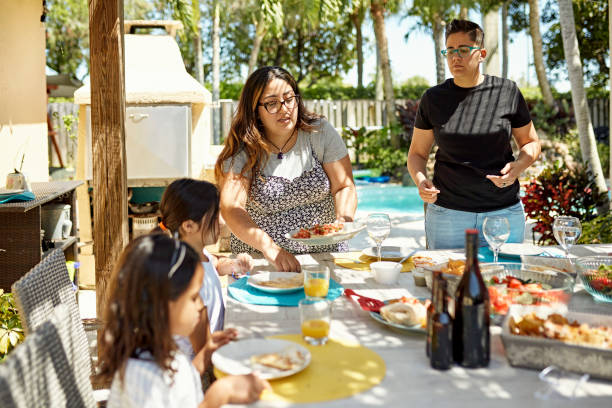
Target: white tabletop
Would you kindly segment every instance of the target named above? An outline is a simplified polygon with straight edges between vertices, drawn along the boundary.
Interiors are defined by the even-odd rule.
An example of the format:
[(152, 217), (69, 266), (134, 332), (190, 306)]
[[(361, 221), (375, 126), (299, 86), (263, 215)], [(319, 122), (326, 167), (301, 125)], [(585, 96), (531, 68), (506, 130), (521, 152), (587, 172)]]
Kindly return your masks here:
[[(567, 377), (555, 388), (560, 393), (555, 393), (547, 400), (536, 398), (533, 393), (546, 390), (548, 386), (538, 378), (538, 371), (511, 367), (505, 356), (500, 336), (501, 328), (492, 326), (492, 349), (490, 366), (485, 369), (465, 369), (456, 365), (447, 371), (438, 371), (430, 368), (425, 352), (425, 335), (395, 331), (375, 321), (356, 304), (344, 295), (333, 302), (333, 321), (331, 327), (331, 337), (356, 341), (378, 353), (385, 360), (387, 372), (384, 379), (378, 386), (350, 398), (315, 404), (301, 404), (300, 407), (384, 407), (475, 406), (488, 407), (492, 406), (535, 407), (579, 406), (584, 407), (612, 407), (612, 382), (590, 380), (580, 388), (574, 401), (568, 398), (576, 381)], [(300, 332), (299, 316), (297, 307), (260, 306), (240, 303), (228, 296), (226, 302), (225, 327), (237, 327), (242, 338), (266, 336)], [(336, 266), (333, 262), (333, 256), (338, 254), (298, 255), (301, 264), (310, 263), (315, 260), (333, 267), (332, 277), (346, 288), (351, 288), (364, 295), (384, 300), (409, 295), (425, 298), (430, 295), (425, 287), (416, 287), (411, 273), (402, 273), (397, 285), (387, 286), (376, 283), (370, 272), (347, 269)], [(612, 314), (612, 305), (595, 304), (589, 295), (577, 284), (577, 291), (573, 298), (569, 309)], [(576, 249), (576, 255), (604, 254), (612, 251), (612, 245), (604, 246), (582, 246)], [(253, 407), (280, 407), (288, 404), (258, 401)], [(270, 268), (265, 260), (256, 260), (257, 268)]]

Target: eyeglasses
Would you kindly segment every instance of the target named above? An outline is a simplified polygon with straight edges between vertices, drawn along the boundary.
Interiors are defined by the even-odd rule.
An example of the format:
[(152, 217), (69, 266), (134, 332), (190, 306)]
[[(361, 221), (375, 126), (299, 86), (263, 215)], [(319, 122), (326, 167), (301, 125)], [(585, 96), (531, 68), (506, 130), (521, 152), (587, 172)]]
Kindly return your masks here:
[(258, 106), (263, 106), (269, 114), (274, 114), (278, 113), (283, 105), (290, 110), (294, 108), (296, 104), (299, 99), (299, 95), (294, 95), (284, 99), (283, 101), (274, 101), (262, 103), (258, 103)]
[(174, 235), (175, 247), (172, 254), (171, 262), (170, 263), (171, 267), (168, 273), (168, 279), (171, 279), (174, 274), (182, 264), (185, 257), (186, 251), (186, 246), (181, 244), (178, 235), (176, 231)]
[(481, 49), (481, 47), (466, 46), (462, 46), (455, 49), (448, 50), (448, 49), (441, 50), (441, 54), (448, 58), (452, 58), (453, 54), (457, 55), (462, 58), (468, 57), (474, 49), (475, 50)]

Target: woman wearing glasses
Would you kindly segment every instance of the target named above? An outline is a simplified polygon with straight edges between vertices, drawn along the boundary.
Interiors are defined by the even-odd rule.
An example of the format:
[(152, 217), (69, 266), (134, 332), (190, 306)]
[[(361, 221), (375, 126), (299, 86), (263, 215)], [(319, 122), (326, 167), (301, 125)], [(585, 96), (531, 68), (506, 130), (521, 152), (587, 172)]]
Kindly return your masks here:
[[(423, 200), (427, 205), (425, 220), (426, 237), (429, 248), (463, 248), (465, 238), (464, 231), (468, 228), (477, 228), (481, 231), (484, 218), (490, 215), (501, 215), (509, 219), (511, 230), (508, 242), (523, 242), (525, 216), (519, 196), (519, 175), (536, 160), (540, 152), (540, 144), (523, 96), (513, 81), (480, 73), (480, 65), (488, 52), (483, 48), (484, 32), (476, 23), (464, 20), (453, 20), (446, 28), (446, 49), (442, 51), (453, 77), (427, 90), (421, 98), (407, 161), (407, 166)], [(426, 163), (434, 141), (438, 146), (432, 181), (426, 177)], [(518, 158), (514, 158), (511, 143), (513, 136), (519, 150)]]
[(346, 243), (326, 246), (311, 247), (286, 239), (283, 235), (292, 230), (320, 223), (330, 223), (336, 220), (352, 221), (357, 205), (356, 193), (349, 156), (342, 138), (326, 120), (306, 110), (300, 98), (297, 83), (287, 71), (278, 67), (262, 67), (250, 75), (242, 91), (237, 110), (224, 146), (215, 166), (215, 175), (221, 190), (221, 212), (232, 233), (230, 240), (232, 252), (261, 252), (279, 271), (300, 271), (300, 265), (294, 254), (298, 253), (346, 250)]

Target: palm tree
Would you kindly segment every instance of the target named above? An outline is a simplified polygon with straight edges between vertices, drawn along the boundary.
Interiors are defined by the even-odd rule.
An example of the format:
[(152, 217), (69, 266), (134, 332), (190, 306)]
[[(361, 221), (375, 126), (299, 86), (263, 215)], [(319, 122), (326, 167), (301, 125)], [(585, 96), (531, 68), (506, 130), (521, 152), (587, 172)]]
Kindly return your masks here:
[[(571, 0), (558, 0), (560, 21), (564, 52), (571, 86), (572, 101), (579, 133), (579, 138), (583, 163), (587, 164), (595, 178), (597, 188), (607, 199), (607, 188), (598, 154), (584, 86), (583, 73), (576, 33), (576, 29), (573, 8)], [(607, 201), (604, 206), (598, 208), (598, 213), (602, 215), (610, 209)]]
[(534, 62), (538, 80), (544, 101), (549, 107), (554, 107), (554, 99), (549, 82), (546, 76), (546, 70), (543, 57), (542, 43), (542, 39), (540, 31), (540, 17), (538, 0), (528, 0), (529, 6), (529, 30), (532, 41), (534, 56)]
[(358, 77), (357, 80), (357, 86), (359, 89), (363, 88), (363, 66), (364, 62), (363, 51), (363, 41), (362, 26), (366, 13), (365, 0), (352, 0), (349, 11), (349, 17), (355, 29), (356, 35), (357, 66)]
[[(370, 12), (373, 22), (378, 52), (380, 53), (380, 61), (383, 80), (383, 85), (386, 108), (386, 120), (388, 126), (395, 122), (395, 107), (394, 94), (389, 55), (387, 37), (385, 29), (385, 14), (389, 8), (398, 4), (390, 0), (371, 0), (370, 5)], [(400, 140), (398, 134), (392, 134), (392, 138), (391, 142), (394, 147), (399, 148)]]
[(502, 15), (502, 77), (507, 79), (508, 75), (508, 56), (509, 38), (508, 15), (509, 0), (503, 2), (501, 11)]
[(260, 2), (255, 2), (255, 7), (253, 11), (253, 23), (255, 30), (251, 52), (248, 65), (248, 75), (250, 75), (255, 69), (262, 42), (268, 32), (279, 33), (283, 22), (284, 13), (281, 0), (264, 0)]
[(494, 75), (499, 76), (501, 73), (500, 67), (499, 46), (499, 40), (498, 35), (500, 8), (498, 4), (488, 7), (483, 7), (483, 28), (485, 35), (484, 48), (488, 51), (484, 63), (484, 72), (490, 75)]
[(220, 129), (221, 113), (218, 102), (220, 97), (220, 44), (219, 23), (220, 17), (219, 0), (212, 0), (212, 18), (213, 22), (211, 31), (212, 41), (212, 99), (213, 105), (212, 109), (213, 115), (213, 140), (215, 144), (220, 143), (221, 136), (220, 133)]

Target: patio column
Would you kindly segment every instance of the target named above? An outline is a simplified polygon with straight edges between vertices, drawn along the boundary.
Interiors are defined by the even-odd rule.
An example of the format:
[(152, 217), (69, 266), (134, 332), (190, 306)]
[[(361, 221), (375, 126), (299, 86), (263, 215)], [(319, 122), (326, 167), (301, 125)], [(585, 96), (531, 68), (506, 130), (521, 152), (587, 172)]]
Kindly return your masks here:
[(89, 0), (89, 19), (91, 71), (90, 69), (92, 146), (94, 231), (93, 231), (96, 277), (97, 313), (98, 318), (102, 319), (107, 297), (107, 285), (112, 270), (121, 252), (128, 241), (128, 224), (126, 158), (124, 118), (125, 113), (124, 32), (123, 18), (124, 10), (123, 0)]

